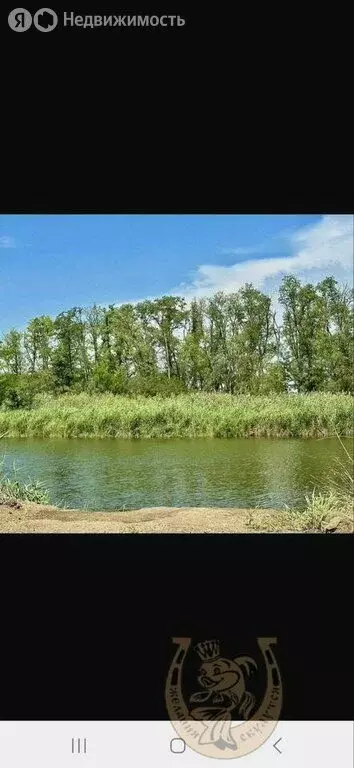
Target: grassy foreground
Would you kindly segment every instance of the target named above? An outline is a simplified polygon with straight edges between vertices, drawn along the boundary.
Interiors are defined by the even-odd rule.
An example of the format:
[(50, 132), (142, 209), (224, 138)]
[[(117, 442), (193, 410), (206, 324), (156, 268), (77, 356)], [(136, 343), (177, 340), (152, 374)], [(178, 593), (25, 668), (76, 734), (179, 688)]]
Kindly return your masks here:
[(85, 394), (70, 394), (55, 398), (44, 396), (38, 397), (35, 408), (0, 411), (0, 433), (12, 437), (105, 437), (128, 438), (209, 437), (313, 437), (353, 434), (353, 396), (346, 394), (316, 393), (303, 395), (289, 394), (276, 394), (269, 396), (235, 396), (224, 394), (197, 393), (170, 397), (134, 398), (109, 394), (92, 396)]

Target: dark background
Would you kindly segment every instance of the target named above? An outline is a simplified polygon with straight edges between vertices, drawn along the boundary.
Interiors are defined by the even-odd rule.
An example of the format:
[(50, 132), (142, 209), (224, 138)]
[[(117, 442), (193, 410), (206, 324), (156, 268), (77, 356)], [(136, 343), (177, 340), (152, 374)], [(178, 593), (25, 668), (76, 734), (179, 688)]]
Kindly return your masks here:
[(352, 719), (352, 684), (351, 575), (352, 537), (348, 535), (138, 535), (3, 535), (0, 539), (1, 628), (0, 633), (1, 692), (0, 699), (0, 719), (69, 720), (168, 719), (164, 703), (164, 682), (176, 648), (172, 637), (221, 638), (236, 654), (254, 650), (256, 637), (279, 637), (274, 651), (281, 670), (284, 692), (283, 720), (331, 720)]
[[(7, 20), (11, 6), (4, 7), (0, 16), (0, 57), (2, 61), (2, 142), (0, 204), (4, 211), (30, 212), (181, 213), (316, 213), (353, 212), (351, 132), (350, 103), (346, 78), (351, 70), (349, 30), (340, 13), (321, 18), (321, 31), (317, 13), (291, 13), (291, 20), (286, 10), (237, 5), (232, 9), (187, 9), (179, 6), (168, 12), (185, 17), (186, 26), (169, 28), (58, 28), (46, 34), (32, 28), (19, 34), (10, 30)], [(56, 13), (124, 15), (124, 8), (55, 6)], [(126, 10), (130, 15), (167, 13), (152, 7)], [(37, 7), (27, 6), (32, 13)]]

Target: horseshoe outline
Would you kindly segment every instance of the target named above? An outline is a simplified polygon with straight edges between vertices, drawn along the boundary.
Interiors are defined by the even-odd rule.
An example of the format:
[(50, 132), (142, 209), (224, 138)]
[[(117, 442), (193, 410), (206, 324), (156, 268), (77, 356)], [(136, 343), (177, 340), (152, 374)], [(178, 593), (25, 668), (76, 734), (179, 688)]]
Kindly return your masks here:
[(177, 733), (194, 752), (218, 759), (235, 759), (251, 753), (260, 748), (268, 739), (277, 726), (282, 706), (283, 693), (281, 676), (278, 664), (271, 646), (277, 644), (277, 638), (256, 638), (264, 660), (267, 672), (267, 679), (266, 690), (262, 701), (256, 712), (248, 721), (230, 726), (234, 737), (237, 742), (237, 751), (225, 749), (223, 753), (213, 744), (201, 745), (197, 742), (204, 731), (203, 723), (190, 717), (188, 708), (185, 703), (182, 692), (182, 668), (193, 638), (172, 638), (173, 643), (178, 646), (168, 673), (165, 689), (165, 701), (172, 726)]

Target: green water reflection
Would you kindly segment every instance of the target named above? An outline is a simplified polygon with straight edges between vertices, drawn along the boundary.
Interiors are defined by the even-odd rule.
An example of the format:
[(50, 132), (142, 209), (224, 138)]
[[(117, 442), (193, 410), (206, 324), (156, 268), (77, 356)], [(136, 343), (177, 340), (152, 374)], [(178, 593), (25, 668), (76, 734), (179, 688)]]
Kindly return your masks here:
[[(14, 462), (18, 478), (24, 482), (30, 477), (41, 481), (49, 491), (51, 502), (60, 506), (98, 510), (130, 509), (148, 506), (225, 506), (248, 507), (255, 506), (281, 508), (302, 505), (305, 493), (326, 481), (335, 456), (341, 457), (341, 449), (337, 439), (275, 440), (258, 439), (191, 439), (167, 440), (52, 439), (8, 439), (1, 442), (5, 470), (12, 476)], [(352, 441), (343, 440), (348, 450), (352, 451)]]

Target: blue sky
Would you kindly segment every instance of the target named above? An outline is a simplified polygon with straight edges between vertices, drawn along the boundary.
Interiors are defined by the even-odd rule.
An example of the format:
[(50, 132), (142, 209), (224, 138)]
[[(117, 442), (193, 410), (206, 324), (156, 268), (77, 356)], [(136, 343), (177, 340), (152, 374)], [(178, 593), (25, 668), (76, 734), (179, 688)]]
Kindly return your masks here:
[(352, 267), (353, 220), (351, 216), (291, 215), (60, 215), (2, 215), (0, 219), (0, 333), (6, 332), (10, 327), (23, 328), (32, 317), (44, 314), (55, 315), (69, 307), (125, 302), (176, 292), (186, 297), (210, 295), (217, 290), (233, 291), (247, 280), (267, 292), (274, 294), (284, 273), (293, 272), (311, 282), (330, 274), (350, 283)]

